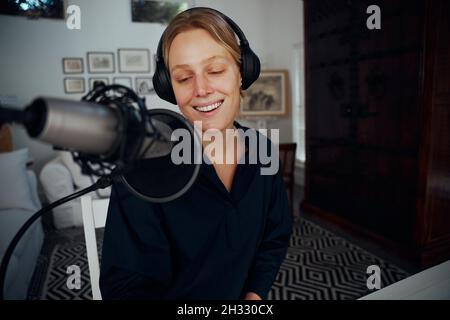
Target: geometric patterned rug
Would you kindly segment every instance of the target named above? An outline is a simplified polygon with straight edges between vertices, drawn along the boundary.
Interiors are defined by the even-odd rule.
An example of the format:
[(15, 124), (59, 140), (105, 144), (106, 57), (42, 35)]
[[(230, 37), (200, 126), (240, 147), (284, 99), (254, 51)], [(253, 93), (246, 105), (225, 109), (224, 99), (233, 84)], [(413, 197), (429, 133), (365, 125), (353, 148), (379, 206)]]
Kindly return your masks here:
[[(310, 221), (303, 218), (294, 224), (294, 229), (287, 255), (267, 299), (272, 300), (337, 300), (356, 299), (371, 292), (366, 285), (367, 277), (366, 270), (369, 265), (379, 265), (381, 272), (381, 288), (407, 277), (408, 273)], [(69, 230), (57, 231), (58, 235), (46, 241), (45, 247), (39, 258), (29, 291), (28, 299), (59, 300), (79, 300), (92, 299), (83, 230), (82, 228), (73, 228)], [(68, 289), (66, 283), (68, 276), (66, 270), (69, 265), (78, 265), (81, 270), (81, 289)], [(99, 228), (97, 239), (103, 239), (103, 230)], [(98, 250), (101, 254), (101, 241), (98, 242)]]
[[(83, 228), (77, 227), (58, 230), (53, 230), (50, 235), (46, 236), (44, 246), (38, 259), (36, 268), (30, 286), (27, 299), (32, 300), (92, 300), (92, 295), (90, 283), (89, 272)], [(67, 285), (68, 274), (67, 267), (73, 265), (79, 266), (81, 273), (81, 284), (80, 289), (69, 289)], [(97, 239), (103, 239), (103, 229), (96, 229), (96, 235)], [(97, 244), (100, 262), (101, 261), (102, 241), (100, 240)]]
[(340, 237), (310, 221), (303, 219), (294, 228), (286, 258), (281, 267), (268, 298), (276, 300), (354, 300), (372, 292), (367, 287), (367, 279), (369, 275), (366, 272), (368, 266), (373, 265), (379, 266), (381, 273), (381, 288), (408, 277), (408, 273), (397, 267)]
[[(92, 299), (92, 295), (90, 285), (89, 273), (86, 255), (86, 249), (83, 241), (83, 243), (67, 246), (56, 245), (54, 249), (46, 277), (46, 281), (41, 294), (42, 299), (51, 300), (84, 299)], [(79, 290), (75, 289), (69, 289), (66, 283), (68, 278), (67, 266), (76, 265), (80, 267), (81, 271), (81, 285)]]

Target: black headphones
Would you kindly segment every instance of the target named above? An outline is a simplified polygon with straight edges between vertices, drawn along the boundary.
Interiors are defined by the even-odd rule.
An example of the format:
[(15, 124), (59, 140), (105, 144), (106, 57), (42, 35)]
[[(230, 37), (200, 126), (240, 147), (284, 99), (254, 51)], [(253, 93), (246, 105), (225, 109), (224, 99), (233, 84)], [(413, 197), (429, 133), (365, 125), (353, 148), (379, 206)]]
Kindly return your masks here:
[[(242, 81), (241, 89), (246, 90), (252, 83), (258, 79), (260, 72), (260, 61), (257, 55), (252, 51), (246, 38), (242, 31), (236, 23), (228, 17), (215, 9), (203, 7), (194, 7), (183, 12), (201, 9), (207, 9), (215, 12), (221, 16), (230, 26), (238, 37), (239, 38), (239, 42), (241, 54), (241, 63), (240, 70)], [(156, 58), (156, 68), (153, 77), (153, 85), (156, 92), (160, 98), (176, 105), (176, 98), (172, 87), (169, 73), (165, 65), (162, 50), (162, 45), (165, 33), (164, 32), (158, 44)]]

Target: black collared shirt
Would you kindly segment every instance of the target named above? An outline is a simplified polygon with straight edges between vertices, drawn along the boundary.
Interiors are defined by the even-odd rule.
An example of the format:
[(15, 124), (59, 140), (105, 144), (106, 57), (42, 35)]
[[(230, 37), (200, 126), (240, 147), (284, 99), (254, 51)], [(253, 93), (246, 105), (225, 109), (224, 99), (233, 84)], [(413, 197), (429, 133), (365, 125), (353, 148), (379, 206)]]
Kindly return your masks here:
[[(199, 175), (192, 187), (181, 197), (170, 202), (158, 204), (145, 201), (133, 195), (120, 182), (113, 185), (105, 230), (101, 263), (100, 286), (103, 299), (241, 299), (248, 292), (255, 292), (265, 299), (275, 279), (288, 247), (292, 226), (287, 197), (280, 170), (274, 175), (261, 175), (261, 162), (249, 164), (247, 144), (246, 163), (237, 165), (230, 192), (226, 190), (212, 166), (202, 162)], [(267, 139), (259, 133), (257, 139)], [(240, 129), (254, 130), (242, 127), (235, 123)]]

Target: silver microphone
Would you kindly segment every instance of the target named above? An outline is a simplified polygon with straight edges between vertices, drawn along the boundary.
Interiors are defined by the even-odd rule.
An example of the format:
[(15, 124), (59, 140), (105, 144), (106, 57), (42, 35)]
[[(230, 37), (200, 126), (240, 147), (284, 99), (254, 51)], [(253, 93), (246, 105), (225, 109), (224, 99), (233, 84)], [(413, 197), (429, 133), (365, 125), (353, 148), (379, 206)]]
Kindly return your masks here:
[(29, 117), (34, 120), (30, 123), (25, 123), (26, 128), (30, 136), (58, 147), (96, 155), (108, 155), (113, 152), (117, 144), (123, 126), (120, 120), (120, 115), (118, 111), (111, 106), (107, 106), (83, 101), (76, 101), (53, 98), (42, 97), (33, 101), (27, 108), (25, 112), (31, 114)]
[[(46, 97), (36, 98), (26, 109), (23, 124), (31, 137), (51, 144), (60, 148), (108, 158), (116, 152), (122, 140), (126, 126), (117, 106), (112, 103), (105, 105), (82, 101), (77, 101)], [(146, 124), (149, 135), (143, 141), (139, 152), (141, 159), (145, 159), (164, 156), (170, 153), (174, 143), (171, 139), (172, 129), (162, 121), (150, 118)], [(132, 126), (141, 120), (138, 111), (133, 111), (132, 118), (127, 125)], [(153, 139), (152, 134), (159, 133), (159, 139)]]

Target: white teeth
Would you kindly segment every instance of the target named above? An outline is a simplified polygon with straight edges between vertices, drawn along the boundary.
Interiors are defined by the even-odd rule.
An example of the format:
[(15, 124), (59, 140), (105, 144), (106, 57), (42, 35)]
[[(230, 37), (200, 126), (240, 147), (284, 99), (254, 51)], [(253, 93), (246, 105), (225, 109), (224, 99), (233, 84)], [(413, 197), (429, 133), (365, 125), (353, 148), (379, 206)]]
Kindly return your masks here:
[(206, 112), (211, 111), (219, 107), (223, 102), (222, 100), (221, 102), (217, 102), (211, 105), (199, 107), (200, 106), (194, 107), (197, 111), (203, 112)]

